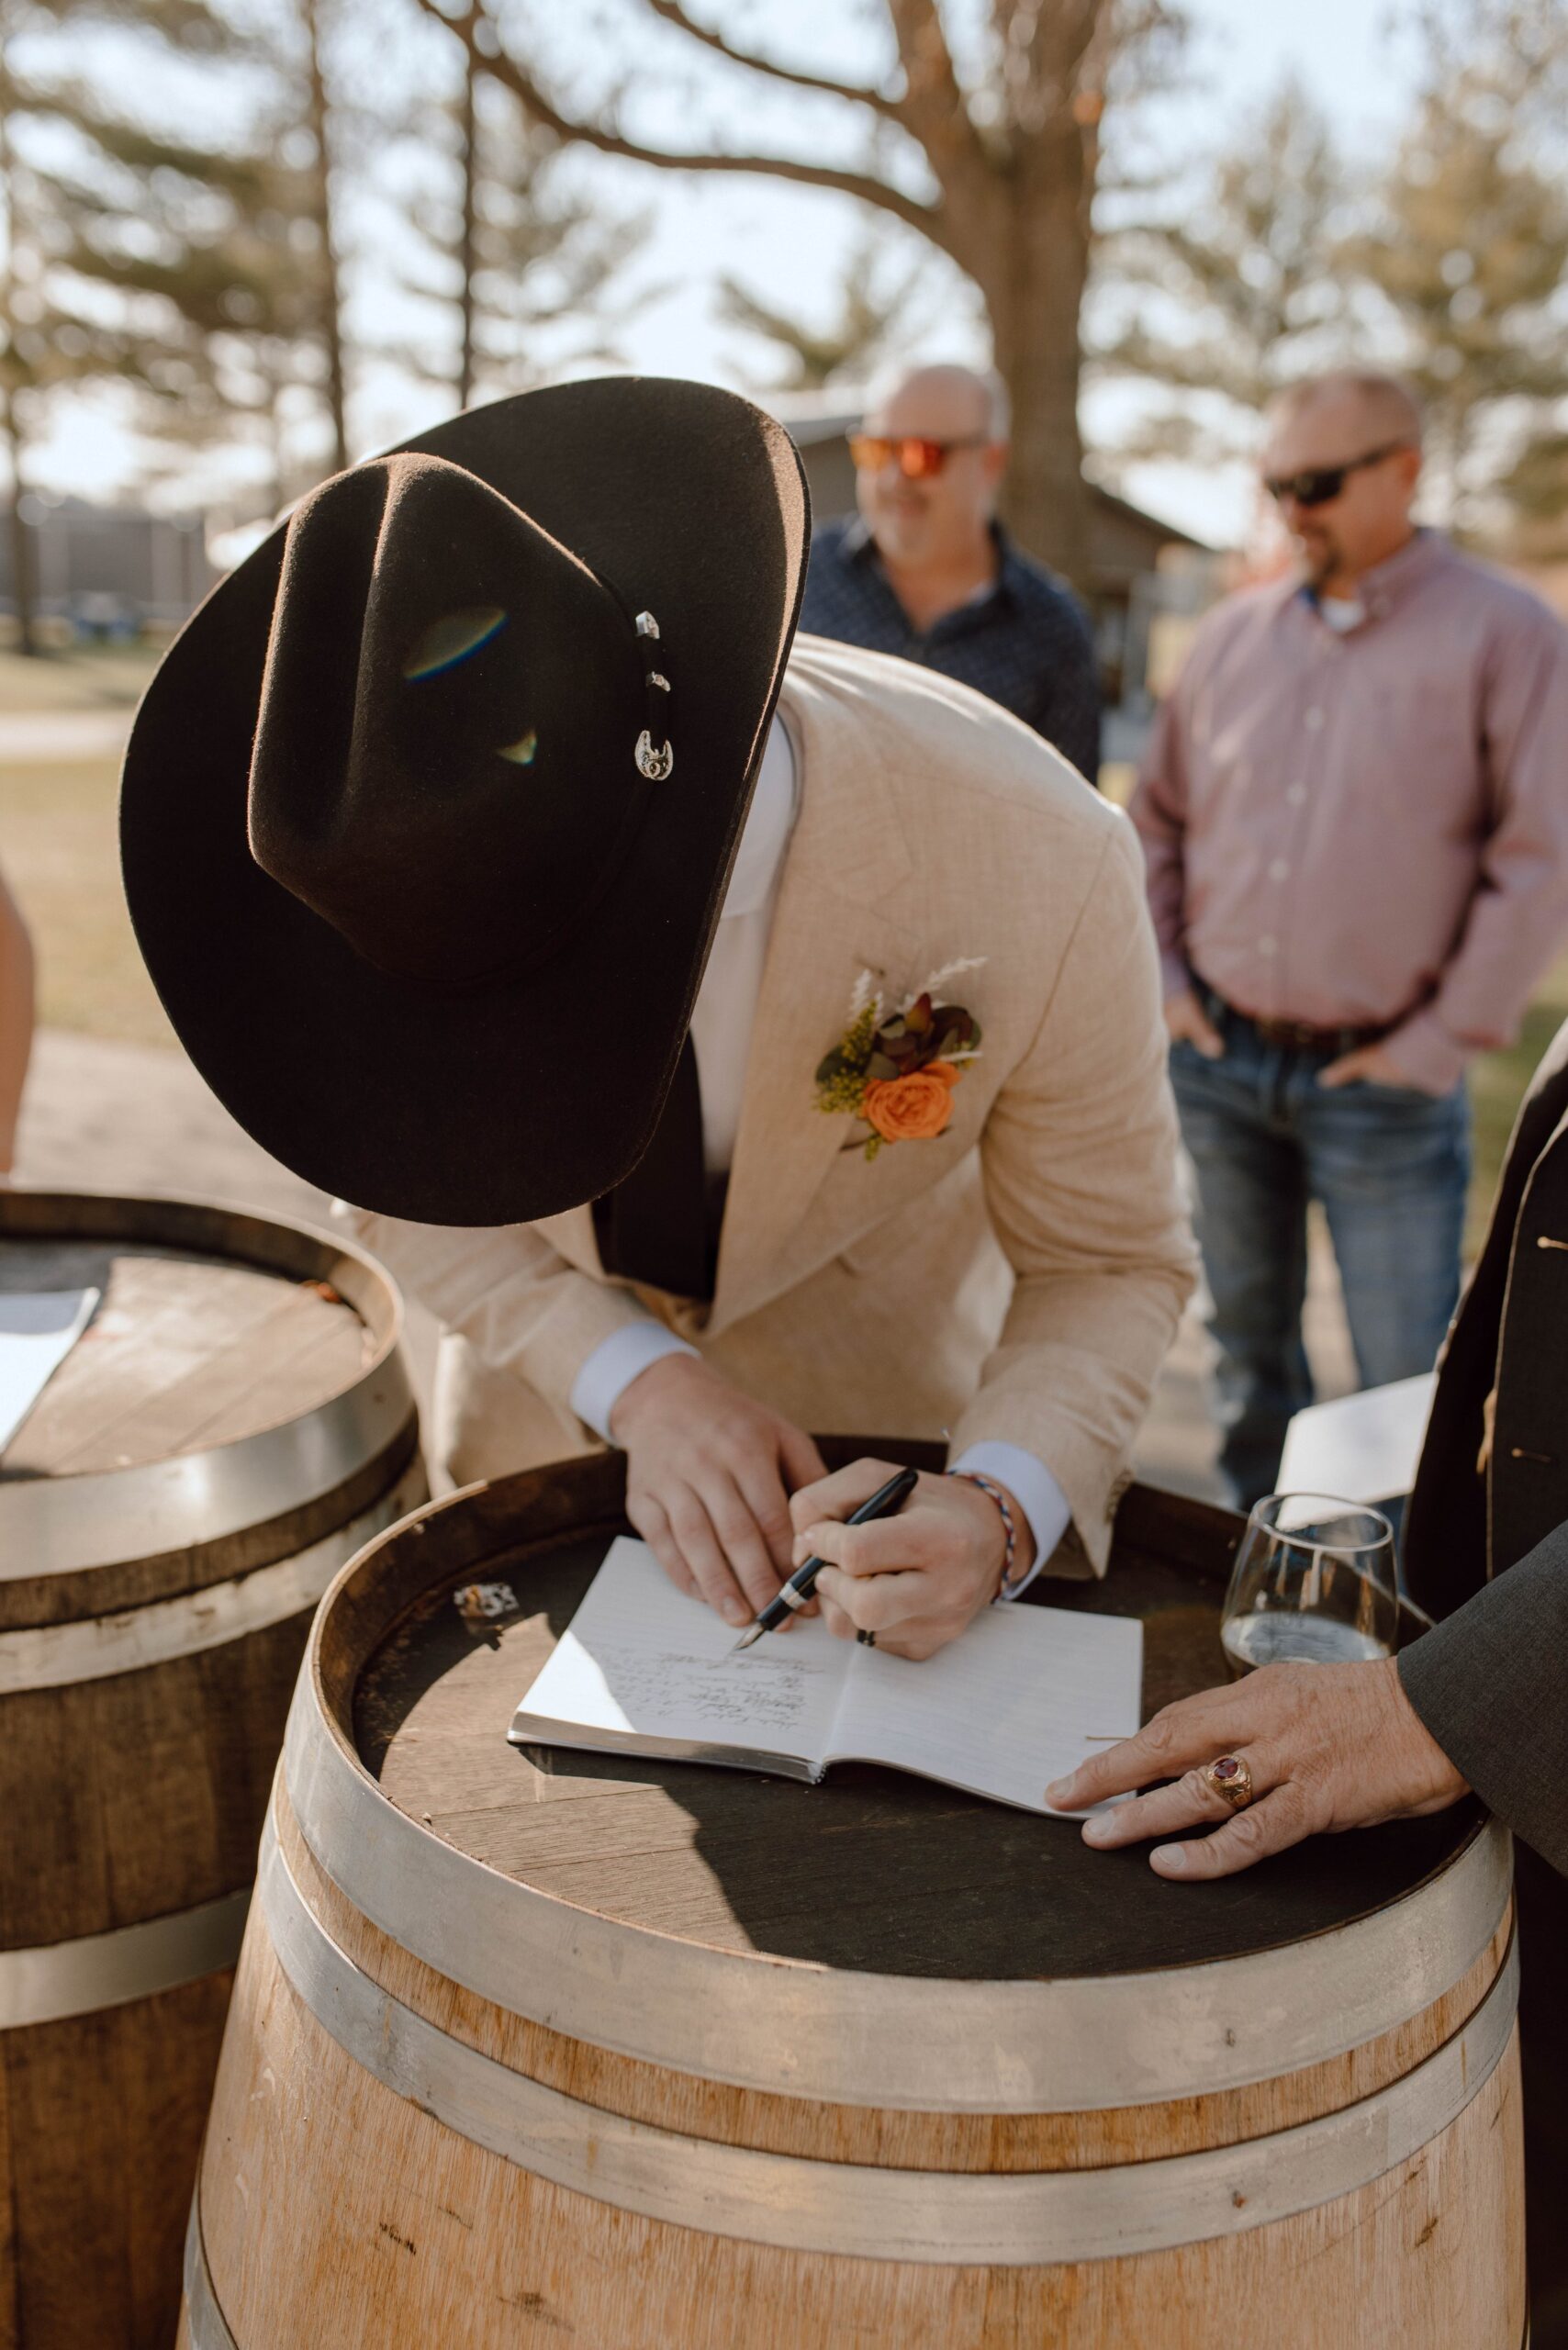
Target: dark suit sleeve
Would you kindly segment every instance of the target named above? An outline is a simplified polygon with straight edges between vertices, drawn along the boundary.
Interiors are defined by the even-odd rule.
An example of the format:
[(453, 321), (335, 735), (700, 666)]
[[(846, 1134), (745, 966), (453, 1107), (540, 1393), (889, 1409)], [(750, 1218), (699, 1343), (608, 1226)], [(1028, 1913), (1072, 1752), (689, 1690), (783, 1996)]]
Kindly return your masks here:
[(1563, 1525), (1398, 1657), (1399, 1676), (1410, 1703), (1435, 1740), (1495, 1813), (1558, 1871), (1568, 1876), (1568, 1525)]

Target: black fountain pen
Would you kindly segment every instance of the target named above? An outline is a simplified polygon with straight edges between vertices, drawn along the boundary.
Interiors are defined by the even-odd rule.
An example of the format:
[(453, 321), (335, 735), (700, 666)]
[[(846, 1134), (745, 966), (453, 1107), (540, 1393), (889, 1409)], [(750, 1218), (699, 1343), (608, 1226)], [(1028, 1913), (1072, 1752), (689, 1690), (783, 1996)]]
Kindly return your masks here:
[[(814, 1554), (803, 1562), (736, 1642), (732, 1655), (749, 1648), (765, 1633), (777, 1629), (808, 1604), (812, 1595), (817, 1577), (827, 1561)], [(854, 1527), (897, 1513), (918, 1482), (918, 1472), (905, 1467), (891, 1477), (845, 1521)]]

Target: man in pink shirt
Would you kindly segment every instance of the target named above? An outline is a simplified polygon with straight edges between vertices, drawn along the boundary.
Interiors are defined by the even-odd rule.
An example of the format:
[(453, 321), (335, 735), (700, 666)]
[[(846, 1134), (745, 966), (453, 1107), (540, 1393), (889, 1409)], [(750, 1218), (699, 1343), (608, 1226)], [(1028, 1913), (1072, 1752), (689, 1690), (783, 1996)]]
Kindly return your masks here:
[(1200, 1230), (1218, 1350), (1223, 1472), (1243, 1508), (1273, 1486), (1287, 1420), (1312, 1397), (1301, 1329), (1309, 1199), (1326, 1207), (1361, 1382), (1374, 1385), (1429, 1370), (1456, 1302), (1470, 1144), (1464, 1068), (1472, 1053), (1508, 1042), (1535, 982), (1568, 933), (1568, 632), (1533, 595), (1409, 519), (1421, 466), (1419, 409), (1394, 378), (1340, 372), (1297, 387), (1271, 413), (1263, 473), (1298, 549), (1294, 576), (1234, 595), (1209, 615), (1152, 737), (1131, 811), (1145, 846), (1150, 902), (1163, 956), (1172, 1080), (1199, 1185)]

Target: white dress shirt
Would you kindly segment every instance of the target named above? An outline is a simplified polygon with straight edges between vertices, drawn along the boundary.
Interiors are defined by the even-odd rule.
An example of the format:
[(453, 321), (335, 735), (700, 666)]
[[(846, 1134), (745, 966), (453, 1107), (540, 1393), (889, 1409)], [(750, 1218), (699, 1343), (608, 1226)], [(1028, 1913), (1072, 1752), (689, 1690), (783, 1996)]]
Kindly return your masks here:
[[(778, 890), (799, 800), (794, 757), (786, 730), (776, 716), (690, 1024), (700, 1090), (705, 1165), (710, 1177), (728, 1173), (738, 1129), (747, 1059)], [(583, 1364), (571, 1393), (572, 1410), (607, 1443), (613, 1443), (610, 1423), (617, 1401), (633, 1380), (666, 1354), (699, 1352), (650, 1315), (605, 1338)], [(969, 1447), (952, 1468), (989, 1475), (1009, 1489), (1027, 1518), (1036, 1543), (1031, 1571), (1009, 1595), (1016, 1596), (1057, 1547), (1071, 1518), (1069, 1505), (1051, 1470), (1031, 1454), (1009, 1442), (985, 1441)]]

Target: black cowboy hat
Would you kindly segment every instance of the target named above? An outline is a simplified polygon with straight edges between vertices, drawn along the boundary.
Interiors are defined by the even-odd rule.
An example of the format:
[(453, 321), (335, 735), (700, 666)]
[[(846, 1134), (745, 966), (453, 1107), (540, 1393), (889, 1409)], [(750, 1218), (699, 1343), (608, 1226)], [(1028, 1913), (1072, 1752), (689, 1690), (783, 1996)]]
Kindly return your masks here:
[(207, 599), (171, 649), (140, 706), (126, 757), (121, 798), (122, 870), (138, 941), (164, 1006), (197, 1069), (247, 1132), (294, 1171), (364, 1208), (420, 1221), (464, 1225), (533, 1220), (598, 1198), (628, 1174), (651, 1139), (686, 1034), (763, 752), (802, 589), (810, 511), (798, 456), (783, 429), (743, 398), (693, 382), (609, 378), (534, 391), (465, 414), (324, 484)]

